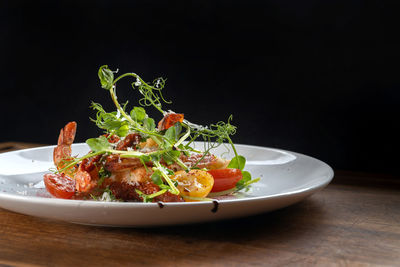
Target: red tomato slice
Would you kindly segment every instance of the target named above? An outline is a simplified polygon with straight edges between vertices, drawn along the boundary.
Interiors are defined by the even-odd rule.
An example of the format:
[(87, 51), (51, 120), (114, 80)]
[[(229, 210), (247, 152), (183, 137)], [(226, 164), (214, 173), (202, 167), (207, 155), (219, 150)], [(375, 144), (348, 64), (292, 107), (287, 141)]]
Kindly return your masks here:
[(45, 174), (44, 177), (44, 181), (47, 191), (52, 195), (58, 198), (69, 199), (75, 194), (75, 180), (72, 179), (64, 174), (55, 174), (51, 173), (49, 174)]
[(214, 184), (212, 189), (211, 192), (219, 192), (231, 189), (235, 186), (238, 181), (242, 179), (243, 175), (240, 169), (235, 169), (227, 168), (225, 169), (221, 169), (209, 170), (208, 172), (213, 176), (214, 180)]

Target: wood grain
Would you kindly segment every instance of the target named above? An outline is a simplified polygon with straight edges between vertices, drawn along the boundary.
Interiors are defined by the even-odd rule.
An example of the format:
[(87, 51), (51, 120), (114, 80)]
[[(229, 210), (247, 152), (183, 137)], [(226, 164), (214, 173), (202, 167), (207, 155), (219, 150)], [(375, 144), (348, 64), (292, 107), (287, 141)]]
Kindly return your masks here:
[(41, 146), (45, 146), (43, 145), (34, 143), (18, 142), (3, 142), (1, 143), (0, 144), (0, 153), (5, 152), (21, 149), (31, 148)]
[(397, 189), (333, 183), (325, 189), (296, 205), (278, 211), (241, 219), (212, 223), (161, 228), (140, 229), (120, 228), (107, 228), (78, 225), (26, 216), (0, 209), (0, 263), (7, 265), (97, 265), (106, 263), (110, 265), (138, 264), (172, 266), (181, 265), (214, 266), (277, 265), (395, 265), (400, 262), (400, 193)]
[(276, 211), (246, 218), (210, 223), (170, 227), (137, 229), (84, 226), (28, 216), (0, 209), (0, 266), (96, 266), (124, 266), (128, 265), (173, 266), (306, 266), (314, 265), (323, 266), (400, 266), (400, 188), (398, 179), (379, 175), (342, 172), (337, 172), (334, 181), (328, 187), (296, 205)]

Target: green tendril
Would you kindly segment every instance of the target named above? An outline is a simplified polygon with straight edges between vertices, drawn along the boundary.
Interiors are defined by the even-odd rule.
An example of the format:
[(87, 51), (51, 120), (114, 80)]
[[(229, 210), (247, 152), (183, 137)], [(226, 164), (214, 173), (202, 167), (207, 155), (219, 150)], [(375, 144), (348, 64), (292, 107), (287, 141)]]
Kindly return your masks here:
[[(232, 115), (228, 117), (227, 122), (219, 122), (205, 126), (198, 125), (185, 120), (179, 122), (167, 129), (158, 129), (154, 120), (147, 115), (144, 107), (152, 107), (159, 111), (163, 116), (168, 116), (169, 112), (164, 111), (163, 104), (172, 104), (165, 99), (162, 92), (166, 83), (166, 79), (159, 77), (150, 82), (145, 82), (137, 73), (127, 73), (114, 78), (115, 72), (110, 70), (106, 64), (99, 68), (98, 74), (102, 88), (108, 91), (117, 111), (108, 112), (99, 104), (92, 102), (91, 107), (96, 113), (95, 118), (90, 119), (108, 135), (89, 139), (85, 142), (90, 146), (91, 152), (83, 157), (76, 158), (57, 172), (63, 172), (74, 166), (83, 160), (100, 154), (117, 154), (122, 158), (138, 158), (148, 171), (147, 162), (153, 162), (154, 180), (160, 187), (160, 191), (147, 196), (138, 190), (136, 192), (146, 202), (168, 191), (179, 196), (179, 191), (170, 177), (172, 171), (163, 165), (176, 164), (187, 171), (197, 166), (211, 150), (223, 144), (229, 144), (234, 153), (236, 161), (231, 166), (245, 166), (238, 163), (246, 161), (238, 153), (231, 138), (236, 132), (236, 126), (231, 124)], [(156, 151), (145, 153), (135, 150), (128, 151), (115, 149), (115, 144), (110, 143), (109, 139), (115, 135), (121, 139), (131, 133), (139, 133), (142, 142), (150, 138), (159, 146)], [(120, 105), (116, 92), (118, 82), (124, 78), (132, 78), (131, 86), (134, 90), (139, 92), (141, 96), (138, 100), (139, 106), (135, 106), (129, 112), (128, 101)], [(201, 157), (191, 168), (187, 167), (180, 157), (183, 153), (188, 156), (191, 152), (202, 153)], [(245, 188), (258, 179), (251, 180), (251, 176), (246, 172), (246, 179), (241, 181), (237, 188)], [(204, 152), (198, 151), (189, 145), (199, 139), (204, 141)], [(201, 200), (211, 200), (206, 197)]]

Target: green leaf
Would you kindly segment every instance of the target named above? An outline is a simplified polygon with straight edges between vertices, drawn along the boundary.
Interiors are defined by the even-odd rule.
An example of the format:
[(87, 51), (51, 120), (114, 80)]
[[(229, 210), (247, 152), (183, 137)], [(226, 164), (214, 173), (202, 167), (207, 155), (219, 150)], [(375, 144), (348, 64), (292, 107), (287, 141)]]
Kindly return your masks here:
[(138, 122), (142, 122), (146, 117), (147, 114), (146, 113), (145, 109), (141, 107), (135, 107), (131, 110), (130, 115), (133, 120), (134, 120)]
[(103, 115), (103, 120), (104, 120), (102, 124), (103, 128), (109, 131), (117, 131), (121, 126), (121, 121), (118, 120), (111, 115), (113, 114), (108, 114), (104, 116)]
[(151, 161), (151, 157), (147, 155), (144, 155), (139, 158), (145, 163)]
[(163, 184), (162, 176), (161, 175), (160, 171), (156, 171), (152, 174), (151, 178), (153, 182), (157, 185), (159, 185)]
[(251, 180), (251, 174), (247, 171), (242, 171), (243, 178), (241, 179), (245, 182), (247, 182)]
[(97, 152), (104, 151), (110, 148), (110, 144), (105, 136), (101, 136), (97, 138), (91, 138), (85, 141), (93, 152)]
[(170, 142), (171, 140), (171, 143), (174, 143), (176, 139), (176, 129), (175, 127), (171, 127), (167, 129), (164, 135)]
[(114, 76), (113, 72), (109, 69), (107, 65), (104, 65), (100, 67), (98, 73), (98, 77), (99, 77), (102, 88), (109, 90), (112, 88), (113, 84)]
[(155, 124), (154, 119), (150, 118), (146, 118), (143, 120), (144, 126), (148, 131), (154, 131), (155, 128)]
[(151, 161), (154, 162), (159, 162), (161, 160), (161, 156), (158, 154), (154, 154), (149, 157), (151, 157)]
[(236, 157), (232, 158), (227, 168), (233, 168), (243, 170), (245, 166), (246, 162), (246, 158), (243, 156), (239, 155)]
[(243, 176), (241, 180), (237, 182), (236, 187), (237, 187), (239, 191), (240, 190), (246, 187), (246, 185), (250, 180), (251, 182), (251, 174), (247, 171), (242, 171), (242, 174)]
[(117, 130), (116, 134), (121, 137), (124, 137), (128, 134), (129, 130), (129, 125), (125, 124), (123, 125)]
[(177, 150), (172, 150), (167, 153), (163, 154), (162, 157), (167, 164), (167, 165), (171, 165), (171, 164), (175, 163), (176, 159), (180, 156), (181, 152)]
[(236, 185), (237, 191), (244, 189), (247, 191), (249, 190), (251, 184), (258, 182), (260, 179), (260, 177), (253, 179), (252, 178), (250, 173), (246, 171), (242, 171), (243, 177)]
[(178, 123), (175, 123), (174, 127), (176, 130), (176, 137), (178, 137), (182, 130), (182, 124), (180, 122), (176, 122)]

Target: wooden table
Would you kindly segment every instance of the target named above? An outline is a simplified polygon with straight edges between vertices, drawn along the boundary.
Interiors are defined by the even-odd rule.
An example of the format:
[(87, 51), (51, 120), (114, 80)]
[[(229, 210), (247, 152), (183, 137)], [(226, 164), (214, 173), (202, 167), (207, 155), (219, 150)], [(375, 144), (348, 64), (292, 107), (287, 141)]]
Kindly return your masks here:
[(126, 265), (155, 266), (223, 266), (276, 265), (280, 266), (339, 265), (375, 265), (400, 266), (400, 179), (378, 175), (343, 172), (337, 171), (333, 183), (322, 191), (295, 205), (276, 211), (246, 218), (204, 224), (142, 229), (96, 227), (73, 224), (28, 216), (0, 209), (0, 266), (34, 266), (38, 265), (59, 266), (65, 265), (104, 266)]

